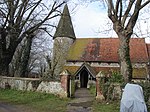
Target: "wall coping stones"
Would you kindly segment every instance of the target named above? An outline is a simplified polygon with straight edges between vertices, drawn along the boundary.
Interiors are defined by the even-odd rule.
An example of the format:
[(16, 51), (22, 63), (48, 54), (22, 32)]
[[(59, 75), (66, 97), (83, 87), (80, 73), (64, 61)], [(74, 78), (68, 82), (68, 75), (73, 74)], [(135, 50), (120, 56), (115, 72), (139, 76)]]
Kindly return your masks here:
[(0, 79), (10, 79), (19, 80), (23, 80), (36, 81), (40, 81), (42, 79), (38, 78), (27, 78), (15, 77), (10, 77), (4, 76), (0, 76)]

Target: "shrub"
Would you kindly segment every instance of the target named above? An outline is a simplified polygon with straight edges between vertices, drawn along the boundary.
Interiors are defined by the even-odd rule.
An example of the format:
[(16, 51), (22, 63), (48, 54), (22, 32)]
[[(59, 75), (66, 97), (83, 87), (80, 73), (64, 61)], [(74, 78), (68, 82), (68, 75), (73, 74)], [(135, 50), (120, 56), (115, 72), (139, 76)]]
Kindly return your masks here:
[(112, 70), (112, 75), (111, 76), (108, 80), (110, 81), (108, 82), (117, 83), (122, 83), (123, 82), (123, 78), (121, 74), (119, 72), (113, 71)]
[(121, 88), (122, 82), (123, 84), (123, 79), (122, 75), (118, 72), (112, 71), (112, 74), (108, 79), (106, 83), (102, 83), (102, 81), (100, 84), (102, 91), (103, 94), (107, 102), (108, 101), (114, 100), (119, 97), (120, 99), (120, 96), (121, 92), (118, 97), (118, 92), (115, 91), (115, 88), (116, 84), (119, 84)]

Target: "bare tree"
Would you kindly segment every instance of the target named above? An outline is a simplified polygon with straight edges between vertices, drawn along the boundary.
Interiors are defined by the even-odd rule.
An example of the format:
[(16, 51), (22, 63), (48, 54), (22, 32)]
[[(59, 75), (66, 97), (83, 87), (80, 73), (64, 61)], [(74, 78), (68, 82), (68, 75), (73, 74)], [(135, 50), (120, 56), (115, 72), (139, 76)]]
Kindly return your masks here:
[[(65, 2), (60, 0), (54, 0), (54, 2), (50, 1), (50, 6), (46, 6), (46, 5), (43, 1), (45, 0), (1, 0), (0, 3), (0, 75), (8, 75), (8, 73), (9, 65), (12, 59), (18, 45), (23, 39), (29, 37), (37, 30), (47, 25), (46, 22), (47, 21), (59, 15), (59, 11), (58, 8), (62, 6)], [(48, 24), (49, 26), (51, 25), (49, 24)]]
[[(108, 13), (108, 17), (109, 17), (113, 24), (113, 29), (116, 33), (117, 34), (120, 41), (119, 52), (120, 61), (121, 69), (121, 74), (123, 75), (125, 82), (130, 82), (132, 78), (132, 65), (131, 63), (129, 51), (130, 51), (129, 46), (130, 39), (133, 33), (133, 30), (135, 26), (139, 16), (140, 16), (140, 11), (150, 3), (150, 0), (95, 0), (104, 3), (107, 8)], [(91, 0), (90, 2), (92, 2)]]
[[(57, 67), (56, 67), (58, 63), (61, 56), (62, 55), (58, 55), (54, 57), (53, 56), (54, 51), (53, 53), (54, 48), (53, 50), (51, 47), (51, 51), (49, 48), (49, 52), (46, 52), (46, 55), (42, 55), (43, 60), (44, 61), (40, 63), (41, 67), (40, 65), (41, 70), (40, 68), (40, 73), (44, 81), (45, 80), (55, 80), (59, 78), (59, 76), (55, 74), (54, 73), (56, 68), (57, 70)], [(57, 50), (55, 49), (55, 52), (59, 52), (59, 53), (63, 51)]]
[(10, 70), (9, 72), (11, 76), (26, 77), (27, 77), (27, 75), (29, 71), (29, 66), (28, 68), (31, 59), (29, 58), (31, 57), (30, 54), (32, 45), (35, 35), (30, 35), (30, 37), (25, 38), (18, 46), (16, 50), (12, 60), (10, 64), (9, 63), (10, 67), (9, 70)]
[[(51, 59), (52, 51), (52, 38), (48, 38), (50, 37), (44, 33), (46, 32), (40, 30), (38, 31), (37, 31), (36, 35), (31, 38), (25, 38), (18, 46), (12, 60), (10, 64), (10, 74), (11, 76), (24, 77), (38, 77), (39, 75), (41, 76), (46, 73), (48, 73), (48, 75), (50, 75), (49, 68), (50, 70), (49, 64)], [(55, 28), (51, 28), (51, 30), (53, 29)]]
[[(133, 29), (138, 19), (140, 10), (144, 8), (144, 7), (150, 3), (150, 0), (145, 0), (143, 3), (142, 0), (126, 0), (128, 1), (120, 0), (116, 0), (114, 3), (113, 0), (106, 0), (106, 3), (108, 7), (108, 17), (109, 17), (113, 24), (113, 28), (115, 32), (116, 32), (118, 36), (120, 41), (119, 52), (121, 68), (121, 74), (123, 75), (125, 82), (130, 82), (132, 78), (132, 66), (130, 58), (129, 49), (129, 44), (131, 36), (133, 33)], [(127, 6), (126, 4), (127, 2)]]

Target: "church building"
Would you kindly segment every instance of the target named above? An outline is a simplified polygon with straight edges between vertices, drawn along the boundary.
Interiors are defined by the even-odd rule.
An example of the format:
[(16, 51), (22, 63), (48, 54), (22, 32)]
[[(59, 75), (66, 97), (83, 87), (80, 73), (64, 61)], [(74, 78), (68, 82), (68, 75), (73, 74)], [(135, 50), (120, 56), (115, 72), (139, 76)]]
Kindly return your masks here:
[[(59, 22), (55, 33), (53, 39), (54, 39), (53, 56), (53, 61), (54, 73), (55, 75), (59, 75), (63, 70), (66, 70), (80, 82), (80, 87), (87, 87), (88, 83), (91, 81), (95, 81), (96, 75), (100, 72), (101, 72), (106, 76), (111, 76), (111, 74), (115, 72), (119, 72), (120, 68), (118, 51), (119, 43), (119, 39), (117, 38), (86, 38), (76, 38), (70, 15), (67, 4), (64, 7), (64, 9)], [(130, 54), (131, 60), (133, 67), (133, 76), (131, 76), (135, 79), (144, 79), (149, 78), (150, 50), (150, 44), (146, 43), (144, 38), (131, 38), (130, 43)]]

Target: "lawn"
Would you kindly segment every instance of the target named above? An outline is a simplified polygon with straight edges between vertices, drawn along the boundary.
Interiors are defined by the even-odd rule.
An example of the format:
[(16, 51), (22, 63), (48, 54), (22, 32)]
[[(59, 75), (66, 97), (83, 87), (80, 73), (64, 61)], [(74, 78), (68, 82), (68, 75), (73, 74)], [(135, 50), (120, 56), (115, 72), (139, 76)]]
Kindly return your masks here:
[[(119, 112), (120, 106), (120, 101), (108, 102), (110, 103), (102, 102), (104, 103), (95, 101), (93, 103), (93, 112)], [(92, 85), (89, 90), (90, 90), (90, 92), (94, 97), (96, 94), (96, 87), (93, 85)]]
[[(50, 94), (33, 92), (29, 92), (13, 90), (8, 90), (0, 89), (0, 101), (3, 102), (8, 102), (9, 104), (16, 105), (20, 105), (26, 108), (27, 107), (31, 109), (32, 111), (33, 112), (66, 112), (67, 104), (67, 103), (72, 100), (67, 98), (66, 99), (62, 99)], [(119, 103), (114, 102), (112, 103), (107, 104), (105, 103), (101, 103), (94, 101), (93, 104), (93, 112), (119, 112)]]
[(119, 112), (120, 107), (119, 106), (119, 100), (118, 102), (116, 101), (108, 103), (104, 103), (106, 102), (102, 103), (95, 101), (93, 104), (93, 112)]
[(8, 90), (0, 89), (0, 101), (2, 102), (6, 102), (10, 103), (14, 105), (24, 105), (22, 106), (27, 107), (35, 111), (32, 112), (66, 112), (67, 103), (71, 100), (70, 99), (66, 99), (68, 98), (62, 100), (62, 99), (50, 94), (42, 93), (33, 92), (29, 92), (13, 90)]

